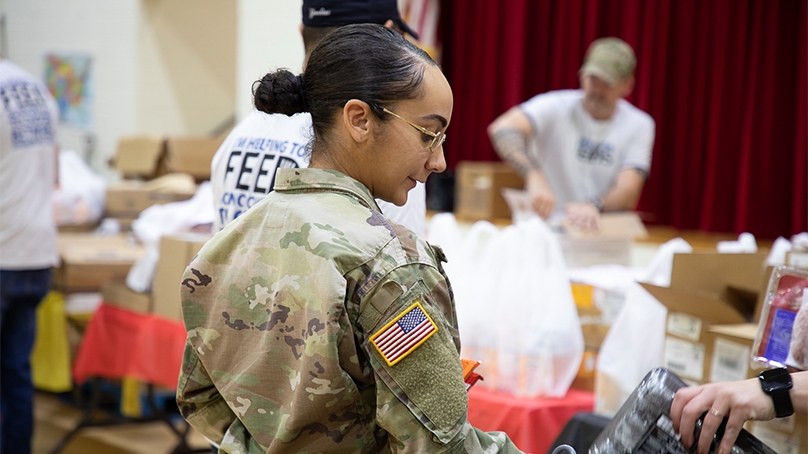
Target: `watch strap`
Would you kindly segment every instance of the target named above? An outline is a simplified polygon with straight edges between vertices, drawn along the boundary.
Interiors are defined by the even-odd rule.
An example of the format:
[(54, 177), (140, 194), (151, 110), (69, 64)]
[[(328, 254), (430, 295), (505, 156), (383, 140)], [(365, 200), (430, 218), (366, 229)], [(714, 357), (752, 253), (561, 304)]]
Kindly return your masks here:
[[(764, 371), (759, 374), (759, 379), (763, 392), (767, 394), (772, 399), (775, 411), (776, 417), (781, 418), (793, 415), (793, 407), (790, 396), (790, 389), (794, 386), (787, 369), (783, 368)], [(784, 376), (787, 378), (785, 382), (779, 378)]]
[(793, 413), (793, 407), (789, 393), (791, 389), (783, 388), (779, 388), (771, 391), (769, 394), (773, 401), (776, 415), (777, 418), (781, 418), (791, 416)]

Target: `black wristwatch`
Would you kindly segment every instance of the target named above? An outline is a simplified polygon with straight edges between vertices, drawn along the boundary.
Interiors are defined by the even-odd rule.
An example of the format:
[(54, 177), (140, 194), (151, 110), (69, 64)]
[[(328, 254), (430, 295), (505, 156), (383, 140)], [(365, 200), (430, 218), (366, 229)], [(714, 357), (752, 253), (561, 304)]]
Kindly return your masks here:
[(763, 392), (769, 395), (773, 401), (777, 419), (793, 415), (793, 408), (789, 392), (793, 385), (791, 376), (786, 368), (779, 368), (764, 371), (759, 374), (759, 379)]

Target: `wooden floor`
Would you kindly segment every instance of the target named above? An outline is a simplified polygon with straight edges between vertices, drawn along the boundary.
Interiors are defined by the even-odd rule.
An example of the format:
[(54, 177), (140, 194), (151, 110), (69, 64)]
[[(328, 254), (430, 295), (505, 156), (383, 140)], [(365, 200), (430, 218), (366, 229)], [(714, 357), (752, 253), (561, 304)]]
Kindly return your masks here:
[[(179, 440), (167, 425), (161, 422), (152, 422), (81, 429), (61, 452), (63, 454), (165, 454), (171, 453)], [(70, 430), (78, 424), (82, 417), (81, 411), (53, 395), (45, 393), (37, 393), (35, 397), (35, 424), (32, 454), (48, 454)], [(209, 446), (202, 436), (192, 430), (188, 438), (191, 448), (203, 448)]]

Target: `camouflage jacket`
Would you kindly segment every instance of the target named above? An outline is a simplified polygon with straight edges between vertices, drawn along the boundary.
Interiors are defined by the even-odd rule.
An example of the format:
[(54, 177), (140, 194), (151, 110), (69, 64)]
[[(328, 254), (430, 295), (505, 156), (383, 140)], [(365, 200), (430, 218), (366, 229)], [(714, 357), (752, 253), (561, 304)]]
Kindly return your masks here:
[(222, 453), (293, 452), (297, 453), (444, 452), (519, 452), (505, 434), (480, 432), (466, 421), (467, 399), (459, 357), (459, 340), (453, 297), (441, 264), (445, 260), (442, 251), (381, 215), (368, 188), (339, 172), (316, 169), (279, 169), (274, 191), (210, 240), (188, 267), (182, 281), (183, 314), (188, 336), (176, 398), (183, 415), (193, 427), (218, 444)]

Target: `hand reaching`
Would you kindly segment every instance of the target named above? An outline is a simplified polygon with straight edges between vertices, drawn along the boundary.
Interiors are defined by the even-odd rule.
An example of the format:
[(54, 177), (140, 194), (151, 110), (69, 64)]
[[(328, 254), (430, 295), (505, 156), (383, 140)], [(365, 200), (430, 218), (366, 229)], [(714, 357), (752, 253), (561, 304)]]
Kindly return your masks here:
[[(688, 448), (697, 441), (699, 454), (708, 452), (714, 435), (725, 417), (728, 419), (722, 440), (721, 439), (718, 453), (729, 453), (746, 420), (768, 420), (774, 418), (775, 414), (771, 398), (763, 393), (758, 378), (743, 381), (714, 383), (693, 387), (680, 388), (677, 392), (671, 406), (671, 417), (674, 427), (681, 436), (682, 443)], [(693, 440), (696, 421), (706, 412), (698, 440)]]

